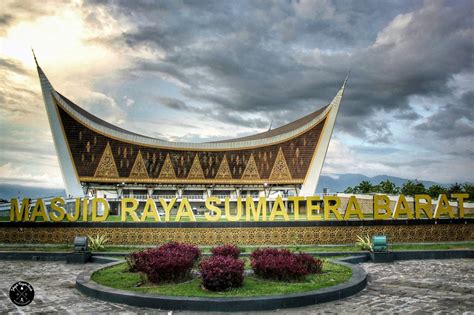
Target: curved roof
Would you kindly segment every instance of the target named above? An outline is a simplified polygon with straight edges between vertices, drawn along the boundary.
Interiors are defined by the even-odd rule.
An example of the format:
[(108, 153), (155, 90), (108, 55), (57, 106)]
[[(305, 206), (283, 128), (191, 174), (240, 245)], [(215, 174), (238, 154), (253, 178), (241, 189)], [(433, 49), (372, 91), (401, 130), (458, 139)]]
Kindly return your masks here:
[(329, 105), (326, 105), (318, 110), (292, 122), (277, 128), (269, 130), (265, 132), (260, 133), (243, 137), (224, 140), (219, 141), (215, 141), (215, 143), (236, 142), (241, 141), (245, 141), (269, 138), (287, 133), (296, 129), (310, 122), (324, 112)]
[[(313, 119), (318, 117), (329, 105), (326, 105), (318, 110), (283, 126), (260, 133), (252, 135), (236, 138), (221, 140), (217, 141), (207, 142), (208, 143), (221, 143), (245, 141), (269, 138), (275, 136), (281, 135), (291, 131), (308, 123)], [(57, 92), (58, 95), (73, 109), (82, 115), (88, 118), (95, 123), (100, 124), (118, 132), (129, 134), (133, 136), (138, 136), (147, 138), (155, 140), (159, 140), (164, 141), (164, 140), (147, 136), (141, 134), (135, 133), (112, 124), (88, 112), (65, 97), (61, 93)]]
[(274, 144), (289, 139), (310, 129), (322, 121), (334, 105), (333, 103), (340, 101), (344, 88), (345, 82), (331, 103), (299, 119), (280, 127), (260, 133), (243, 137), (225, 140), (201, 143), (179, 142), (175, 142), (154, 138), (129, 131), (107, 122), (88, 112), (55, 90), (40, 67), (38, 65), (38, 71), (41, 79), (49, 88), (52, 95), (58, 102), (63, 109), (83, 124), (105, 135), (118, 139), (148, 146), (154, 146), (167, 148), (184, 149), (202, 149), (219, 150), (255, 147)]

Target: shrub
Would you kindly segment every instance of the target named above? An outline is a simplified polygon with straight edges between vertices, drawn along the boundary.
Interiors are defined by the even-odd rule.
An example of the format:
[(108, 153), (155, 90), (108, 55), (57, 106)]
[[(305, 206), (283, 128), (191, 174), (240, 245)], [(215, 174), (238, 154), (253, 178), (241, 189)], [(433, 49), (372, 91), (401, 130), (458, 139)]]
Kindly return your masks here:
[(105, 249), (105, 243), (107, 243), (108, 239), (104, 236), (106, 235), (100, 235), (98, 234), (94, 237), (88, 236), (89, 241), (89, 245), (92, 251), (101, 251)]
[(238, 259), (240, 255), (240, 249), (234, 245), (224, 245), (216, 247), (215, 247), (211, 249), (212, 254), (215, 256), (222, 256), (231, 257), (235, 259)]
[(257, 259), (261, 257), (261, 256), (265, 256), (272, 255), (270, 256), (281, 255), (288, 255), (292, 253), (290, 251), (285, 249), (267, 248), (259, 248), (257, 249), (251, 253), (251, 259)]
[(300, 263), (301, 263), (306, 266), (307, 269), (310, 274), (318, 273), (322, 273), (323, 261), (312, 256), (308, 254), (302, 253), (297, 253), (296, 256)]
[(362, 237), (358, 235), (357, 236), (357, 240), (356, 245), (360, 247), (362, 251), (363, 250), (367, 250), (372, 251), (373, 245), (370, 236), (369, 237), (368, 233), (366, 237)]
[(159, 251), (164, 251), (177, 250), (181, 252), (191, 256), (195, 262), (200, 258), (201, 254), (201, 252), (199, 248), (193, 245), (175, 242), (170, 242), (168, 243), (163, 245), (159, 247)]
[(252, 268), (255, 274), (263, 278), (284, 281), (301, 280), (308, 274), (320, 272), (322, 271), (322, 261), (304, 253), (293, 253), (287, 250), (283, 250), (268, 248), (256, 249), (251, 255), (251, 262)]
[(244, 261), (227, 256), (214, 256), (200, 262), (199, 269), (201, 276), (203, 285), (206, 289), (214, 291), (223, 291), (242, 286), (243, 281)]
[(147, 269), (146, 273), (149, 281), (153, 283), (176, 281), (189, 277), (192, 268), (194, 264), (193, 257), (187, 253), (174, 249), (166, 251), (161, 251), (156, 255), (151, 255), (147, 261)]
[(169, 243), (160, 247), (132, 253), (127, 260), (130, 270), (133, 270), (141, 272), (147, 275), (148, 281), (155, 283), (175, 281), (189, 277), (191, 269), (200, 256), (200, 251), (197, 247), (187, 244), (173, 243)]

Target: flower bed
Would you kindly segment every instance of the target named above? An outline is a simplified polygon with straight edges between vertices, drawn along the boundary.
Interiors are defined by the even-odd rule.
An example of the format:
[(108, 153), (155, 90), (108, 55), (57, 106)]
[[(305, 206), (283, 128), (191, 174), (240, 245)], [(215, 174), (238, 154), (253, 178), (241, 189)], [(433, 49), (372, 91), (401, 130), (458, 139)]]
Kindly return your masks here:
[(211, 253), (215, 256), (222, 256), (231, 257), (235, 259), (238, 259), (240, 255), (240, 250), (237, 246), (228, 244), (220, 246), (216, 247), (215, 247), (211, 249)]
[(242, 286), (243, 281), (244, 265), (244, 261), (228, 256), (214, 256), (202, 261), (199, 266), (199, 272), (201, 276), (203, 286), (207, 289), (213, 291), (225, 291)]
[[(235, 245), (223, 245), (211, 249), (213, 256), (203, 260), (198, 265), (197, 263), (201, 255), (200, 250), (195, 246), (173, 242), (154, 248), (132, 253), (127, 259), (128, 271), (140, 275), (142, 281), (138, 285), (143, 285), (171, 283), (175, 283), (185, 279), (190, 279), (191, 272), (194, 266), (198, 266), (202, 287), (206, 290), (221, 292), (239, 288), (244, 282), (244, 271), (245, 261), (238, 259), (240, 251)], [(264, 279), (291, 282), (297, 281), (304, 282), (308, 275), (320, 273), (323, 265), (322, 261), (304, 253), (293, 253), (287, 250), (268, 248), (256, 249), (251, 255), (251, 266), (255, 275)]]
[(287, 250), (268, 248), (256, 249), (251, 255), (251, 265), (255, 274), (266, 279), (272, 279), (282, 281), (300, 281), (310, 274), (320, 273), (322, 270), (322, 261), (304, 253), (293, 253)]
[(159, 285), (148, 284), (137, 286), (141, 281), (139, 274), (135, 272), (130, 272), (126, 263), (120, 264), (107, 268), (102, 269), (94, 273), (91, 278), (95, 282), (105, 286), (135, 292), (172, 296), (195, 297), (241, 297), (264, 296), (281, 295), (311, 291), (336, 285), (348, 281), (352, 274), (351, 268), (325, 261), (323, 268), (322, 274), (310, 274), (304, 280), (297, 282), (288, 282), (268, 280), (253, 276), (245, 276), (241, 287), (235, 288), (222, 292), (217, 292), (203, 289), (201, 285), (201, 280), (197, 278), (190, 281), (178, 283), (163, 283)]
[(136, 271), (146, 275), (147, 280), (152, 283), (169, 282), (177, 281), (188, 278), (194, 265), (200, 257), (200, 251), (197, 247), (190, 245), (172, 242), (164, 245), (160, 247), (132, 253), (127, 260), (129, 266), (129, 270), (133, 272)]

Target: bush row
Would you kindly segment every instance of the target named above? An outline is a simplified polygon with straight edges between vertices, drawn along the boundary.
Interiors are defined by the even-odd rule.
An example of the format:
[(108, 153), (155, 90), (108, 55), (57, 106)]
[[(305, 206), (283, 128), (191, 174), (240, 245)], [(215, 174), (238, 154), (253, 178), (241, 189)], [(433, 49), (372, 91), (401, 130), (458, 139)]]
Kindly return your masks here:
[[(201, 256), (201, 251), (197, 247), (190, 245), (173, 242), (155, 248), (133, 253), (127, 259), (131, 271), (137, 271), (146, 274), (148, 281), (154, 283), (178, 281), (189, 277), (192, 269)], [(286, 281), (302, 280), (305, 276), (322, 271), (322, 261), (304, 253), (293, 253), (287, 250), (268, 248), (262, 248), (254, 251), (251, 255), (251, 265), (255, 275), (267, 279)], [(209, 258), (202, 260), (198, 266), (203, 285), (206, 289), (214, 291), (224, 291), (242, 286), (244, 278), (244, 261), (239, 259), (240, 253), (239, 248), (233, 245), (224, 245), (210, 249), (213, 255)]]
[(322, 271), (322, 261), (304, 253), (293, 253), (287, 250), (282, 249), (264, 248), (255, 250), (251, 255), (251, 265), (253, 270), (256, 275), (266, 279), (270, 279), (284, 281), (290, 281), (301, 280), (306, 276), (310, 274), (318, 273)]

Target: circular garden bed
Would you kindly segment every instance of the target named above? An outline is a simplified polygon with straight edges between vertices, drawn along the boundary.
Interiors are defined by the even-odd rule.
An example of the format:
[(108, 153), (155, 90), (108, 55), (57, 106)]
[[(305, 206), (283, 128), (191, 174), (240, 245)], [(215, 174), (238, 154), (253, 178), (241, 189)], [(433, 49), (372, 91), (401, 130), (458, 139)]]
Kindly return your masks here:
[(160, 247), (131, 254), (125, 262), (116, 262), (102, 267), (92, 272), (79, 275), (75, 286), (82, 292), (104, 300), (132, 305), (169, 309), (192, 310), (235, 311), (265, 310), (309, 305), (338, 299), (357, 293), (365, 287), (367, 275), (360, 267), (337, 261), (323, 261), (306, 254), (268, 248), (258, 249), (251, 253), (249, 258), (239, 259), (240, 252), (238, 248), (232, 245), (219, 246), (212, 250), (213, 256), (201, 259), (200, 250), (188, 244), (170, 243)]
[(241, 287), (222, 292), (217, 292), (204, 289), (201, 284), (201, 280), (197, 276), (192, 279), (178, 283), (150, 284), (150, 283), (138, 285), (142, 282), (140, 275), (134, 272), (129, 272), (127, 263), (120, 263), (99, 270), (92, 275), (91, 279), (97, 283), (109, 287), (136, 292), (175, 296), (200, 297), (241, 297), (275, 295), (281, 295), (311, 291), (343, 283), (349, 280), (352, 275), (352, 268), (327, 261), (325, 261), (322, 274), (316, 274), (308, 276), (302, 281), (293, 282), (275, 281), (263, 279), (253, 275), (246, 276)]

